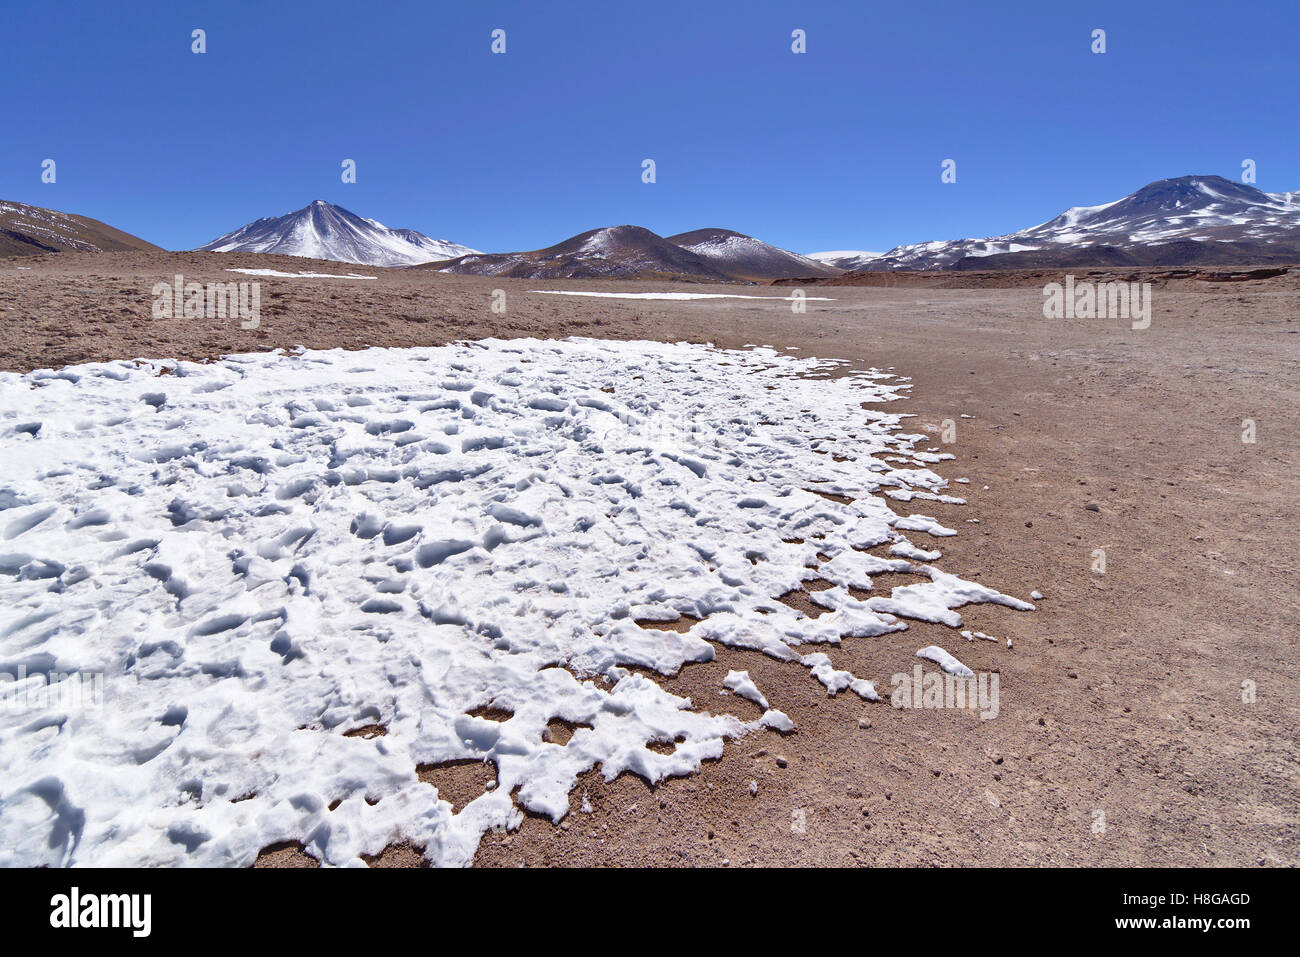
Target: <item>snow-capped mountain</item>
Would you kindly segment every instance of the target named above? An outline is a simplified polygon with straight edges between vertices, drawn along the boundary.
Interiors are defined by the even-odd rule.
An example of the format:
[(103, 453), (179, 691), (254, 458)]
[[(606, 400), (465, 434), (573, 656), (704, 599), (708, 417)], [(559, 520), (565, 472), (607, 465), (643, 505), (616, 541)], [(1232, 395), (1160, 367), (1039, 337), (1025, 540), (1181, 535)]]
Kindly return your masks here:
[(865, 268), (868, 263), (883, 256), (883, 252), (857, 250), (834, 250), (807, 254), (806, 258), (843, 270), (859, 270)]
[(1185, 176), (1154, 182), (1117, 201), (1096, 206), (1070, 208), (1052, 220), (1024, 230), (990, 238), (927, 242), (896, 247), (856, 268), (874, 270), (901, 269), (960, 269), (1059, 264), (1062, 260), (1164, 265), (1201, 262), (1262, 261), (1274, 252), (1293, 261), (1300, 238), (1300, 193), (1270, 193), (1218, 176)]
[(525, 252), (468, 255), (446, 264), (436, 264), (426, 268), (455, 273), (530, 278), (637, 278), (654, 279), (685, 278), (720, 281), (732, 278), (706, 259), (642, 227), (622, 225), (586, 231), (548, 248)]
[(0, 256), (34, 255), (43, 253), (69, 251), (90, 252), (123, 251), (158, 251), (159, 247), (91, 218), (10, 201), (0, 201)]
[(443, 240), (435, 240), (412, 229), (390, 229), (378, 221), (361, 217), (347, 210), (321, 200), (316, 200), (303, 209), (281, 216), (260, 219), (199, 247), (200, 251), (273, 253), (373, 266), (398, 267), (451, 259), (478, 251)]
[(837, 275), (841, 271), (833, 265), (794, 253), (732, 230), (719, 228), (704, 228), (667, 237), (667, 241), (701, 257), (729, 276), (744, 279), (766, 279)]

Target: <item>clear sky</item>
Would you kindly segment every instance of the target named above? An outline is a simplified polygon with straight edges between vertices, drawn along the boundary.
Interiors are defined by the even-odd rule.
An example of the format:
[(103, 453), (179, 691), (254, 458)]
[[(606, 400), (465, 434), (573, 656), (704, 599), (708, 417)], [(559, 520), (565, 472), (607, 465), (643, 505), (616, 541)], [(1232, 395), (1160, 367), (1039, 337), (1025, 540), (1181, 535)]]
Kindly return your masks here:
[[(168, 248), (191, 248), (261, 216), (282, 215), (319, 197), (383, 222), (490, 251), (540, 248), (590, 228), (631, 222), (665, 235), (705, 226), (730, 227), (796, 251), (887, 248), (905, 242), (996, 234), (1036, 224), (1071, 206), (1109, 202), (1155, 179), (1201, 172), (1240, 178), (1243, 158), (1257, 161), (1258, 186), (1269, 191), (1300, 190), (1300, 2), (1282, 2), (927, 2), (708, 0), (346, 3), (275, 1), (208, 4), (144, 1), (109, 4), (9, 3), (0, 92), (4, 105), (0, 197), (91, 216)], [(205, 29), (207, 53), (191, 53), (191, 30)], [(506, 54), (489, 51), (494, 28), (506, 30)], [(956, 160), (957, 183), (941, 183), (941, 162)], [(357, 183), (340, 182), (341, 162), (357, 162)], [(56, 160), (57, 182), (41, 183), (41, 162)], [(657, 183), (640, 181), (645, 157), (657, 163)], [(795, 28), (806, 30), (806, 54), (790, 51)], [(1089, 50), (1097, 27), (1106, 30), (1106, 54)]]

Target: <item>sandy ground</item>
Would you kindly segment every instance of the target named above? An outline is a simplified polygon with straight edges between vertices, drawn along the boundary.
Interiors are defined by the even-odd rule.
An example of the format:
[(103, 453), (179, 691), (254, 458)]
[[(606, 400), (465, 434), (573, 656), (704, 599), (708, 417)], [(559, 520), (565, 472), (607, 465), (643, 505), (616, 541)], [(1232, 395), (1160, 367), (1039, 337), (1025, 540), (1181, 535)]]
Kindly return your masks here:
[[(1000, 715), (986, 722), (970, 711), (898, 710), (845, 695), (830, 699), (801, 667), (719, 647), (717, 660), (660, 680), (705, 708), (757, 709), (718, 690), (728, 668), (745, 668), (799, 725), (789, 737), (770, 732), (741, 739), (697, 775), (651, 787), (629, 774), (607, 784), (597, 770), (580, 782), (563, 826), (530, 816), (518, 832), (485, 836), (479, 865), (919, 865), (1295, 865), (1300, 859), (1300, 708), (1296, 701), (1300, 516), (1300, 290), (1293, 278), (1235, 283), (1168, 283), (1156, 289), (1151, 327), (1137, 332), (1120, 320), (1044, 320), (1041, 288), (817, 287), (808, 294), (836, 297), (797, 316), (781, 301), (646, 302), (530, 295), (537, 288), (650, 291), (664, 285), (506, 280), (378, 270), (268, 256), (134, 253), (0, 259), (0, 368), (18, 370), (112, 356), (207, 357), (225, 352), (295, 346), (413, 345), (489, 335), (590, 336), (769, 344), (897, 371), (914, 379), (913, 398), (890, 407), (918, 413), (917, 425), (938, 436), (945, 419), (956, 422), (955, 460), (938, 466), (969, 504), (916, 506), (960, 531), (942, 542), (942, 567), (1022, 597), (1042, 591), (1036, 613), (979, 605), (966, 610), (967, 627), (1014, 640), (1012, 650), (921, 623), (889, 637), (847, 640), (831, 659), (888, 691), (893, 662), (935, 642), (976, 670), (1000, 673)], [(150, 286), (178, 272), (200, 282), (256, 279), (221, 271), (226, 265), (364, 273), (378, 280), (262, 279), (262, 327), (245, 332), (232, 320), (152, 320)], [(461, 803), (492, 777), (491, 767), (462, 767), (428, 772)], [(786, 290), (689, 285), (681, 291), (772, 294)], [(393, 848), (376, 863), (415, 864), (411, 849)], [(490, 312), (492, 289), (508, 293), (505, 315)], [(292, 864), (302, 853), (284, 847), (267, 861)], [(1243, 419), (1254, 420), (1258, 441), (1242, 443)], [(1094, 572), (1095, 549), (1105, 549), (1105, 574)], [(1257, 689), (1254, 703), (1242, 702), (1247, 680)]]

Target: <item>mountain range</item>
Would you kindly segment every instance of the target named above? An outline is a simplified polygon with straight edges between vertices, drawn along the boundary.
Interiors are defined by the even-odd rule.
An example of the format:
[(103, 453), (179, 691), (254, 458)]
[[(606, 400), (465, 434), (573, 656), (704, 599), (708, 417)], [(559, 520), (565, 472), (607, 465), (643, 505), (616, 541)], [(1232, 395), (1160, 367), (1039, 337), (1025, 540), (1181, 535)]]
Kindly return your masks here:
[[(413, 267), (454, 273), (539, 279), (602, 278), (757, 282), (801, 278), (831, 280), (853, 271), (946, 271), (1127, 266), (1270, 265), (1300, 263), (1300, 193), (1272, 193), (1218, 176), (1184, 176), (1154, 182), (1119, 200), (1095, 206), (1076, 206), (1037, 226), (989, 238), (942, 240), (897, 246), (885, 252), (843, 250), (800, 255), (730, 229), (705, 228), (663, 237), (641, 226), (623, 225), (592, 229), (545, 248), (524, 252), (484, 253), (409, 229), (393, 229), (320, 199), (284, 216), (259, 219), (197, 248), (202, 251), (272, 253), (383, 267)], [(0, 257), (66, 251), (159, 250), (154, 245), (93, 219), (17, 203), (0, 202)]]
[(810, 253), (805, 257), (837, 269), (844, 270), (861, 269), (865, 263), (881, 257), (883, 253), (858, 250), (840, 250)]
[(881, 254), (823, 253), (816, 257), (847, 270), (957, 270), (1070, 266), (1154, 266), (1300, 262), (1300, 193), (1271, 193), (1218, 176), (1185, 176), (1154, 182), (1121, 199), (1097, 206), (1071, 208), (1049, 221), (1021, 231), (983, 239), (963, 239), (902, 245)]

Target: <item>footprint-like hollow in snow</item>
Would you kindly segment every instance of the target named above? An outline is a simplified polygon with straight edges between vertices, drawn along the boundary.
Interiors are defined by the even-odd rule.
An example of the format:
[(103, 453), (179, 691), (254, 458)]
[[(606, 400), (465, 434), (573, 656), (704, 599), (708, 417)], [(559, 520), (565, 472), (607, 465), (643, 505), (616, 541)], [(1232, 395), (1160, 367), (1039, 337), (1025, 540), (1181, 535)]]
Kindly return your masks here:
[(440, 564), (450, 557), (469, 550), (475, 546), (474, 542), (466, 540), (442, 540), (422, 545), (417, 549), (416, 560), (421, 567), (427, 568)]

